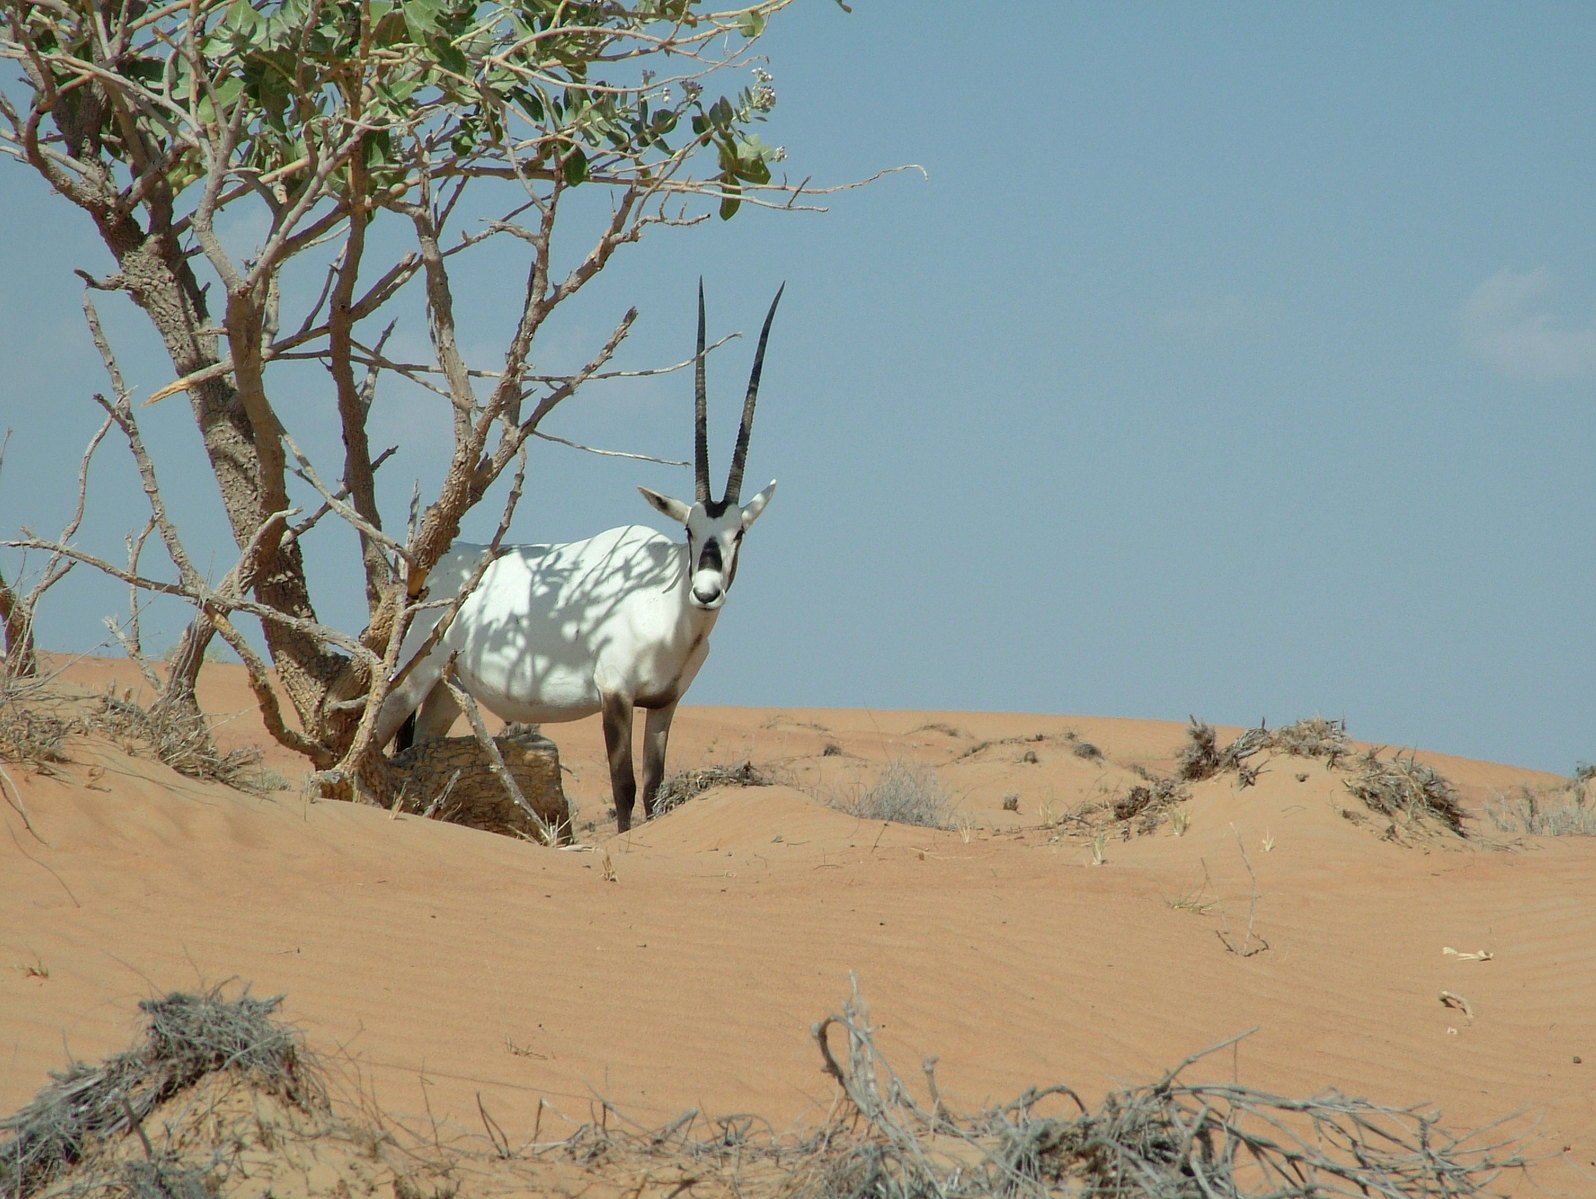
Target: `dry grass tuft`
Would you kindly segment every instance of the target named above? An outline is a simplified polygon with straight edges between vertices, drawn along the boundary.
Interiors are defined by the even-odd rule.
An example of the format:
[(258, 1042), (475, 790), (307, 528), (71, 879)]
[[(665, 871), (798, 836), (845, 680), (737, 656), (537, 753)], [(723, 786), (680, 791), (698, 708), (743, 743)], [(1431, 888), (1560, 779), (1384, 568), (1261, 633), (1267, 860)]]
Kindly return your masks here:
[(858, 818), (944, 829), (952, 828), (951, 812), (954, 800), (932, 769), (895, 759), (886, 764), (875, 784), (844, 799), (828, 801), (835, 808)]
[(1459, 836), (1467, 836), (1464, 826), (1465, 813), (1451, 784), (1434, 769), (1417, 761), (1412, 753), (1405, 756), (1399, 753), (1388, 759), (1380, 758), (1379, 751), (1370, 750), (1358, 758), (1356, 774), (1345, 782), (1348, 790), (1370, 809), (1378, 814), (1415, 826), (1435, 821)]
[(209, 723), (202, 717), (159, 706), (147, 708), (128, 697), (109, 691), (99, 698), (99, 706), (88, 718), (89, 727), (121, 741), (147, 746), (159, 760), (184, 776), (218, 781), (240, 790), (265, 790), (267, 781), (260, 768), (262, 757), (259, 748), (245, 747), (223, 752), (216, 748)]
[(684, 771), (668, 776), (661, 784), (653, 802), (653, 816), (657, 817), (676, 808), (715, 787), (724, 786), (754, 787), (771, 785), (776, 781), (746, 760), (738, 765), (713, 765), (700, 769)]
[(1497, 795), (1485, 803), (1484, 812), (1497, 829), (1508, 832), (1548, 836), (1596, 836), (1596, 805), (1591, 802), (1591, 785), (1596, 776), (1596, 768), (1582, 764), (1569, 779), (1549, 787), (1520, 786), (1515, 793)]
[(922, 724), (910, 730), (909, 735), (928, 732), (934, 732), (951, 738), (968, 740), (972, 738), (972, 734), (947, 722), (935, 721)]
[(82, 726), (76, 721), (15, 698), (8, 692), (0, 696), (0, 760), (43, 769), (66, 761), (63, 746), (68, 735), (82, 730)]
[(63, 743), (71, 734), (84, 732), (84, 725), (70, 710), (52, 676), (20, 675), (0, 669), (0, 760), (46, 771), (53, 765), (67, 762)]
[[(202, 995), (176, 993), (138, 1005), (148, 1018), (143, 1043), (96, 1066), (74, 1061), (18, 1113), (0, 1121), (0, 1132), (10, 1136), (0, 1144), (0, 1195), (25, 1199), (48, 1186), (80, 1161), (95, 1142), (136, 1132), (142, 1138), (144, 1120), (162, 1103), (213, 1073), (231, 1070), (273, 1095), (304, 1108), (326, 1109), (327, 1101), (319, 1073), (304, 1055), (297, 1035), (271, 1019), (282, 997), (223, 999), (218, 988)], [(208, 1193), (201, 1176), (173, 1161), (148, 1151), (144, 1162), (128, 1168), (125, 1177), (105, 1181), (106, 1189), (136, 1196), (186, 1197)]]

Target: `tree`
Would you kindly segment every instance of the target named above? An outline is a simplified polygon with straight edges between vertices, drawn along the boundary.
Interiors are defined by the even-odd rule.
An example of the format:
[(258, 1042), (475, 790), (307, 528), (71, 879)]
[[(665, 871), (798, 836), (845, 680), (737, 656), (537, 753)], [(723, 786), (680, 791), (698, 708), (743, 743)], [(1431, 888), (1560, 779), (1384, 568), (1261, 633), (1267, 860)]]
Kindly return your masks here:
[[(636, 315), (628, 310), (578, 371), (555, 377), (533, 373), (532, 352), (549, 317), (650, 229), (732, 218), (743, 204), (796, 208), (811, 189), (772, 177), (779, 154), (753, 132), (775, 99), (765, 74), (730, 96), (712, 90), (727, 68), (744, 66), (768, 19), (792, 0), (766, 0), (713, 12), (696, 0), (528, 0), (497, 5), (464, 0), (4, 0), (0, 54), (21, 66), (24, 91), (0, 98), (0, 151), (33, 169), (91, 220), (118, 267), (110, 277), (86, 278), (85, 310), (112, 380), (111, 395), (95, 397), (136, 460), (151, 513), (124, 566), (90, 556), (61, 539), (14, 538), (196, 605), (160, 702), (197, 713), (192, 689), (209, 637), (219, 633), (245, 662), (269, 731), (316, 765), (325, 792), (346, 797), (382, 786), (372, 725), (429, 571), (459, 532), (462, 518), (507, 471), (514, 478), (499, 537), (519, 494), (527, 441), (552, 409), (606, 370)], [(151, 400), (186, 392), (240, 555), (220, 583), (211, 586), (193, 566), (170, 514), (94, 304), (99, 291), (129, 297), (157, 331), (177, 377)], [(396, 377), (427, 387), (448, 414), (453, 450), (443, 484), (399, 535), (382, 519), (367, 420), (378, 389)], [(457, 341), (451, 274), (463, 256), (491, 252), (525, 261), (525, 288), (512, 336), (491, 367), (468, 362)], [(301, 545), (329, 514), (357, 529), (370, 626), (355, 638), (318, 621)], [(335, 474), (298, 443), (279, 382), (284, 364), (308, 360), (324, 367), (343, 442)], [(431, 361), (402, 362), (385, 352), (401, 296), (417, 287), (424, 293)], [(551, 249), (596, 191), (607, 201), (575, 265), (557, 269)], [(263, 222), (266, 233), (246, 257), (227, 245), (218, 222), (247, 210)], [(253, 617), (297, 721), (284, 719), (264, 660), (238, 623)], [(175, 581), (140, 568), (140, 551), (155, 535), (175, 568)], [(499, 218), (460, 230), (462, 211), (493, 203)], [(284, 281), (287, 270), (315, 271), (320, 285), (296, 290)], [(312, 487), (314, 511), (293, 501)]]

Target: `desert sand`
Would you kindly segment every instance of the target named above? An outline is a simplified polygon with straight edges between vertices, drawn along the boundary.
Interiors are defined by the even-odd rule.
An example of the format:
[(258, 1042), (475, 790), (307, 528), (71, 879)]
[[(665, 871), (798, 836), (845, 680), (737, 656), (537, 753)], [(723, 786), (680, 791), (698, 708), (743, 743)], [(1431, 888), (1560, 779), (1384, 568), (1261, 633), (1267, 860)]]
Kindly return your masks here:
[[(302, 760), (267, 743), (238, 666), (208, 669), (202, 699), (228, 745), (257, 744), (290, 787), (258, 795), (180, 777), (143, 753), (91, 736), (72, 739), (68, 762), (43, 772), (7, 765), (18, 799), (0, 810), (0, 1114), (20, 1108), (69, 1057), (94, 1060), (130, 1043), (140, 999), (237, 980), (257, 995), (286, 995), (283, 1013), (371, 1105), (406, 1126), (481, 1135), (485, 1109), (512, 1143), (588, 1120), (604, 1101), (640, 1124), (660, 1124), (686, 1109), (756, 1113), (780, 1131), (817, 1125), (837, 1099), (810, 1037), (811, 1024), (839, 1008), (856, 976), (886, 1052), (908, 1079), (933, 1054), (945, 1098), (965, 1109), (1005, 1100), (1030, 1086), (1065, 1081), (1091, 1101), (1116, 1085), (1152, 1080), (1187, 1055), (1251, 1028), (1251, 1035), (1192, 1070), (1291, 1095), (1338, 1089), (1395, 1105), (1429, 1101), (1457, 1128), (1519, 1114), (1534, 1165), (1513, 1193), (1575, 1197), (1596, 1192), (1596, 839), (1510, 836), (1476, 815), (1472, 838), (1382, 838), (1379, 819), (1353, 820), (1343, 777), (1318, 760), (1273, 756), (1250, 788), (1232, 772), (1192, 785), (1184, 829), (1094, 841), (1059, 818), (1085, 801), (1125, 792), (1138, 766), (1167, 774), (1186, 736), (1183, 723), (1054, 715), (683, 707), (672, 743), (671, 770), (750, 761), (779, 785), (715, 790), (623, 836), (614, 835), (597, 723), (550, 726), (579, 816), (578, 845), (558, 851), (424, 819), (305, 797)], [(853, 796), (892, 760), (930, 767), (955, 800), (959, 826), (948, 831), (854, 819), (822, 801)], [(1548, 776), (1507, 766), (1423, 753), (1475, 814), (1493, 794)], [(64, 677), (84, 689), (139, 686), (126, 663), (78, 661)], [(1443, 990), (1467, 999), (1468, 1011), (1441, 1003)]]

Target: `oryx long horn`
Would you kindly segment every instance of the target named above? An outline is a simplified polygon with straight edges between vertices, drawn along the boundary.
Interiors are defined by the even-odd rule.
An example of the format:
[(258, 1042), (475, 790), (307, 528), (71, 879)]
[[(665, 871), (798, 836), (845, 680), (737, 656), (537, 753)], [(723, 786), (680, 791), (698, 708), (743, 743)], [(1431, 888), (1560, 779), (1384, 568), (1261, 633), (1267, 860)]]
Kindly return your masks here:
[(700, 277), (698, 292), (697, 354), (695, 364), (695, 439), (694, 443), (695, 495), (697, 502), (707, 504), (711, 499), (708, 464), (705, 347), (705, 315), (703, 283)]
[(740, 503), (740, 493), (766, 344), (775, 312), (784, 292), (784, 283), (777, 291), (764, 322), (756, 351), (724, 498), (725, 502)]

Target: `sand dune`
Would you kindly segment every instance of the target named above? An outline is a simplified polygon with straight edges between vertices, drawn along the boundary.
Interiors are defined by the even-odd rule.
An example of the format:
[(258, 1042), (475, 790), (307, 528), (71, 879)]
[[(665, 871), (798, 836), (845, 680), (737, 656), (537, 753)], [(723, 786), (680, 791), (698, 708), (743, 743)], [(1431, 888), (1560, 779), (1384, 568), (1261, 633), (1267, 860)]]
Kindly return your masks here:
[[(944, 1094), (960, 1107), (1006, 1099), (1030, 1085), (1065, 1080), (1086, 1096), (1155, 1076), (1188, 1054), (1251, 1027), (1256, 1033), (1196, 1069), (1291, 1094), (1334, 1087), (1396, 1104), (1432, 1100), (1457, 1126), (1535, 1112), (1533, 1194), (1596, 1195), (1596, 842), (1582, 838), (1479, 837), (1381, 840), (1379, 821), (1353, 822), (1343, 776), (1317, 761), (1276, 756), (1249, 788), (1232, 773), (1192, 785), (1184, 834), (1114, 835), (1098, 845), (1057, 818), (1088, 799), (1115, 796), (1140, 780), (1135, 767), (1168, 772), (1185, 735), (1181, 723), (1062, 716), (697, 708), (679, 716), (673, 768), (750, 760), (781, 785), (714, 791), (622, 837), (612, 835), (597, 726), (553, 727), (582, 817), (597, 824), (575, 850), (555, 851), (368, 808), (307, 800), (293, 788), (257, 797), (186, 779), (103, 740), (80, 737), (53, 776), (9, 766), (20, 804), (0, 807), (0, 1112), (18, 1108), (69, 1055), (91, 1060), (127, 1044), (139, 998), (240, 978), (260, 994), (286, 993), (285, 1014), (395, 1118), (478, 1131), (478, 1100), (515, 1140), (541, 1122), (584, 1121), (601, 1097), (644, 1123), (687, 1109), (758, 1112), (781, 1129), (816, 1123), (834, 1101), (808, 1029), (847, 997), (851, 972), (871, 1004), (883, 1047), (909, 1077), (934, 1053)], [(855, 795), (891, 760), (927, 766), (954, 798), (961, 827), (944, 831), (854, 819), (821, 801)], [(1545, 777), (1505, 766), (1420, 754), (1453, 781), (1471, 810), (1499, 789)], [(237, 670), (211, 670), (206, 708), (238, 715), (223, 737), (264, 743)], [(71, 674), (86, 687), (133, 677), (115, 663), (80, 663)], [(268, 764), (297, 778), (298, 760), (268, 747)], [(1440, 1003), (1443, 989), (1467, 998), (1472, 1015)]]

